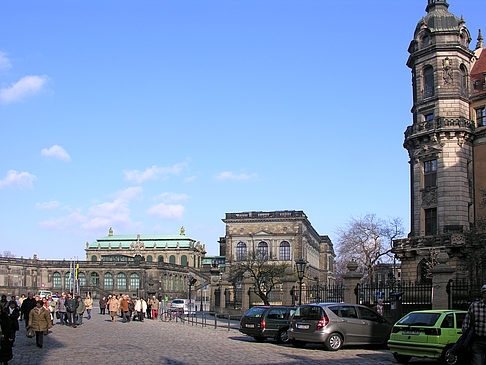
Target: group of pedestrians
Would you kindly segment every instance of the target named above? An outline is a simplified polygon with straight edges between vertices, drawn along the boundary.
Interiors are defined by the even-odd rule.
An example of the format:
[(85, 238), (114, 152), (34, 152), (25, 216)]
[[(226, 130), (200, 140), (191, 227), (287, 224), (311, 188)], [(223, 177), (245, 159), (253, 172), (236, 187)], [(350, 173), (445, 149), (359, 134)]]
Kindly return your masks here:
[(157, 319), (159, 314), (160, 302), (154, 295), (152, 298), (130, 298), (130, 296), (122, 294), (118, 295), (113, 294), (106, 297), (102, 297), (99, 302), (100, 310), (100, 314), (106, 314), (106, 310), (108, 307), (108, 312), (111, 317), (111, 321), (114, 322), (117, 316), (121, 318), (124, 323), (137, 320), (143, 322), (145, 318), (152, 319)]
[(73, 297), (70, 293), (62, 293), (61, 298), (57, 301), (55, 310), (56, 316), (60, 321), (60, 325), (65, 325), (70, 327), (75, 328), (83, 324), (83, 316), (86, 311), (87, 314), (87, 320), (91, 319), (91, 313), (93, 306), (93, 301), (89, 294), (87, 294), (86, 298), (82, 300), (81, 296), (77, 296)]

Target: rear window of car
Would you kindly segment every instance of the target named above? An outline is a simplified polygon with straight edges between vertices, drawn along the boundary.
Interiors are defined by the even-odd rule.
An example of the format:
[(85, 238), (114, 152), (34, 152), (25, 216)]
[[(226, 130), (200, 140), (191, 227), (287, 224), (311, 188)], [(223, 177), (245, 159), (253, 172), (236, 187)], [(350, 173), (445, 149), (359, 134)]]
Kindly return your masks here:
[(434, 326), (441, 314), (439, 313), (411, 313), (402, 319), (396, 324), (401, 325), (406, 325), (413, 326), (411, 325), (420, 326)]
[(294, 319), (297, 319), (302, 320), (300, 319), (309, 320), (320, 320), (322, 317), (322, 308), (319, 306), (304, 306), (297, 308), (297, 309), (294, 315)]
[(254, 307), (252, 308), (246, 312), (244, 316), (249, 317), (253, 317), (257, 318), (262, 316), (262, 315), (266, 310), (268, 308)]

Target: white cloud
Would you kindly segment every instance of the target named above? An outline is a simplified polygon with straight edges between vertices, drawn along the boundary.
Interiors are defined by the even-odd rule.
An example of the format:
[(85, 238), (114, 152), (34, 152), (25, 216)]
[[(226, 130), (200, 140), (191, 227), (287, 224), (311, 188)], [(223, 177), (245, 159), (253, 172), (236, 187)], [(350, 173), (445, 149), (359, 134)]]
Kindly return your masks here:
[(159, 218), (166, 219), (182, 219), (185, 208), (183, 205), (178, 204), (174, 205), (162, 203), (156, 205), (151, 207), (147, 212), (148, 214)]
[(115, 200), (97, 204), (88, 208), (86, 214), (79, 210), (70, 213), (66, 216), (49, 219), (38, 223), (41, 227), (58, 230), (75, 230), (81, 228), (83, 232), (98, 233), (107, 230), (109, 227), (126, 228), (137, 226), (139, 224), (133, 222), (131, 216), (130, 202), (139, 196), (142, 191), (142, 187), (131, 187), (114, 194)]
[(190, 196), (186, 194), (182, 194), (167, 192), (165, 192), (155, 197), (155, 199), (161, 200), (166, 203), (171, 203), (187, 201), (190, 197)]
[(240, 181), (244, 181), (252, 179), (257, 178), (257, 173), (247, 174), (244, 173), (236, 174), (232, 172), (226, 171), (218, 174), (215, 178), (218, 180), (225, 181), (229, 180)]
[(6, 104), (19, 101), (30, 95), (33, 95), (41, 91), (48, 79), (47, 76), (42, 76), (31, 75), (23, 77), (18, 81), (9, 87), (4, 88), (0, 89), (0, 103)]
[(68, 162), (72, 159), (71, 158), (64, 148), (58, 145), (54, 145), (49, 148), (45, 148), (40, 151), (43, 156), (50, 157)]
[(196, 176), (192, 176), (184, 178), (184, 182), (189, 183), (187, 182), (192, 182), (196, 180)]
[(164, 167), (160, 167), (155, 165), (142, 171), (138, 170), (134, 170), (124, 171), (125, 179), (128, 181), (134, 182), (139, 184), (149, 180), (165, 179), (172, 175), (179, 175), (182, 170), (188, 165), (185, 161), (181, 163), (177, 163), (172, 166)]
[(43, 210), (51, 210), (59, 207), (60, 205), (61, 204), (57, 201), (48, 201), (50, 202), (36, 203), (36, 209)]
[(5, 53), (0, 51), (0, 71), (2, 70), (6, 70), (11, 68), (11, 64), (9, 59), (7, 57)]
[(33, 183), (37, 178), (36, 176), (27, 172), (19, 172), (15, 170), (8, 170), (6, 177), (2, 180), (0, 180), (0, 189), (6, 187), (29, 188), (33, 187)]

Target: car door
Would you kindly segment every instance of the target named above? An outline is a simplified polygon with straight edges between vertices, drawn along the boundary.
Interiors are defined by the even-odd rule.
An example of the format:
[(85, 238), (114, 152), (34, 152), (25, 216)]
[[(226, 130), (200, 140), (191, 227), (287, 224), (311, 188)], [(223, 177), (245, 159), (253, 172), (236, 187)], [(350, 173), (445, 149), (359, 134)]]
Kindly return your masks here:
[(285, 325), (289, 321), (285, 319), (286, 313), (286, 308), (274, 308), (270, 309), (266, 317), (266, 329), (267, 335), (272, 336), (276, 336), (278, 333), (280, 328), (285, 327)]
[(441, 324), (440, 329), (441, 327), (440, 343), (444, 344), (445, 345), (450, 343), (454, 343), (456, 342), (458, 338), (457, 330), (455, 327), (454, 313), (448, 313), (444, 318)]
[(340, 305), (339, 308), (340, 317), (344, 320), (343, 326), (345, 333), (346, 339), (346, 343), (351, 344), (359, 344), (363, 343), (365, 337), (366, 338), (363, 320), (359, 319), (356, 306), (352, 305)]
[(360, 318), (364, 324), (363, 329), (363, 334), (366, 339), (362, 339), (368, 343), (375, 343), (380, 344), (385, 342), (389, 334), (389, 326), (383, 318), (377, 313), (368, 308), (364, 307), (358, 307), (358, 310)]

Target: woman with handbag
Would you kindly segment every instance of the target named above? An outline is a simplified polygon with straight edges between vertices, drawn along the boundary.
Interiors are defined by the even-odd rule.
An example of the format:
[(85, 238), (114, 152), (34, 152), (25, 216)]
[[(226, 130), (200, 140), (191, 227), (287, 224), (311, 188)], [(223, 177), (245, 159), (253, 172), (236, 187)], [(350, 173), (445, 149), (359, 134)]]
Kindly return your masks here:
[(36, 344), (39, 348), (43, 348), (43, 338), (45, 332), (46, 334), (51, 327), (52, 327), (52, 323), (50, 318), (50, 314), (48, 310), (44, 308), (42, 301), (38, 301), (35, 308), (30, 311), (29, 318), (29, 327), (35, 331), (36, 340)]

